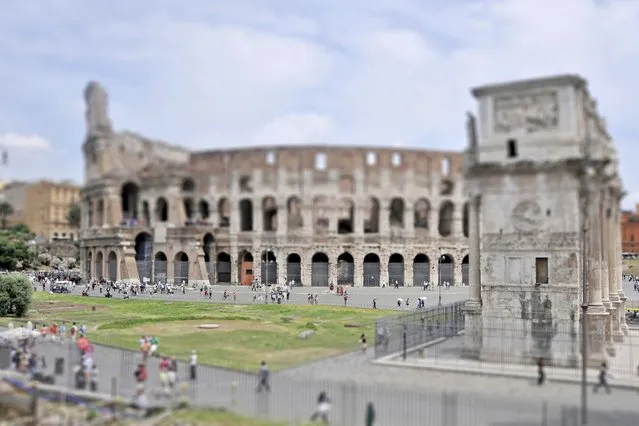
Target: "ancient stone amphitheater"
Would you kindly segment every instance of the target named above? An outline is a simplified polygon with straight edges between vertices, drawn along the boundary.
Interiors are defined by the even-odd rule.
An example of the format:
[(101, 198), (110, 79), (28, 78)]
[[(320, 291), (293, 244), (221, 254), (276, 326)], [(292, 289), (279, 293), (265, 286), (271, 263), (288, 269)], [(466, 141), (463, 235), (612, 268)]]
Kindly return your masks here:
[(391, 283), (410, 286), (430, 282), (449, 282), (457, 285), (468, 283), (467, 209), (462, 172), (463, 153), (396, 148), (360, 147), (281, 146), (194, 152), (128, 132), (114, 132), (109, 118), (107, 92), (97, 83), (91, 82), (85, 90), (87, 134), (83, 147), (86, 180), (82, 193), (83, 213), (81, 237), (83, 275), (90, 278), (127, 281), (249, 284), (253, 281), (273, 283), (293, 282), (306, 286), (326, 286), (333, 283), (360, 286), (378, 286)]

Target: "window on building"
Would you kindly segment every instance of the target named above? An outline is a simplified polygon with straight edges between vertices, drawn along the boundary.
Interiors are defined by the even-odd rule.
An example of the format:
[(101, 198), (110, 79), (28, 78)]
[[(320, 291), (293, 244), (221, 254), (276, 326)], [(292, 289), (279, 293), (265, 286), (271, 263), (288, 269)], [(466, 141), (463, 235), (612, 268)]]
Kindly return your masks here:
[(399, 167), (401, 164), (402, 160), (401, 153), (396, 152), (392, 154), (391, 161), (393, 167)]
[(321, 171), (325, 171), (327, 168), (327, 158), (326, 153), (323, 152), (319, 152), (315, 154), (315, 169)]
[(535, 284), (549, 284), (548, 262), (548, 258), (544, 257), (537, 257), (535, 265)]
[(265, 161), (267, 165), (275, 165), (276, 161), (276, 153), (273, 151), (268, 151), (266, 152)]
[(370, 151), (366, 153), (366, 162), (367, 166), (375, 166), (377, 163), (377, 153), (372, 151)]
[(516, 158), (518, 155), (517, 145), (517, 141), (514, 139), (509, 139), (507, 142), (507, 152), (508, 158)]

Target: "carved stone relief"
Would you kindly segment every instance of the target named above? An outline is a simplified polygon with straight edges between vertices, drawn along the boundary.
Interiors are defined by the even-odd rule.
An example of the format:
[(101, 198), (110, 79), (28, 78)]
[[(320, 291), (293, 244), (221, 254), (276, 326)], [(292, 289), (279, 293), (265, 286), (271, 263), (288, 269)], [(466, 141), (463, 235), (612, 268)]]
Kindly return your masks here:
[(530, 232), (539, 228), (543, 222), (542, 210), (538, 203), (532, 200), (525, 200), (519, 203), (518, 203), (512, 213), (513, 224), (516, 229), (521, 232)]
[(525, 94), (520, 94), (498, 97), (494, 99), (494, 133), (508, 133), (518, 131), (524, 131), (528, 133), (532, 133), (542, 131), (555, 130), (558, 126), (558, 113), (559, 109), (558, 105), (557, 94), (555, 91), (548, 91)]
[(503, 234), (496, 233), (494, 234), (482, 234), (482, 248), (489, 250), (504, 250), (515, 249), (524, 247), (533, 250), (543, 250), (559, 248), (578, 248), (578, 233), (547, 233), (543, 234), (533, 233)]

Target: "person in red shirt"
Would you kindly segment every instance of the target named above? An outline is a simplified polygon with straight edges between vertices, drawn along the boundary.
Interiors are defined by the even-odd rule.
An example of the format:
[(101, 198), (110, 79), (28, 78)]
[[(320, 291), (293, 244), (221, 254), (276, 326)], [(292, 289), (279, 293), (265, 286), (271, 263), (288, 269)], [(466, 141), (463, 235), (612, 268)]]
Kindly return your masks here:
[(52, 323), (49, 330), (51, 336), (51, 340), (54, 341), (56, 340), (57, 329), (57, 325), (56, 323)]

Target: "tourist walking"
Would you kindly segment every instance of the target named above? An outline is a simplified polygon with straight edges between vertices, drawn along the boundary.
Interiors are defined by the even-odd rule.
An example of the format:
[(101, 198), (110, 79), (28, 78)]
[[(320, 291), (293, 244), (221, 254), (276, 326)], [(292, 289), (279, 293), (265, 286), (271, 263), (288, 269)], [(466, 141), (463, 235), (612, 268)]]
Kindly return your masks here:
[(372, 402), (367, 403), (366, 416), (366, 426), (374, 426), (375, 420), (375, 410)]
[(325, 425), (329, 424), (328, 416), (329, 416), (331, 406), (330, 401), (325, 391), (322, 391), (318, 396), (316, 409), (311, 416), (310, 421), (315, 422), (319, 420)]
[(607, 393), (610, 394), (611, 392), (610, 385), (609, 387), (608, 380), (608, 370), (607, 363), (603, 362), (600, 367), (598, 379), (598, 383), (594, 386), (593, 391), (594, 393), (598, 393), (597, 392), (600, 387), (604, 387)]
[(546, 377), (544, 369), (544, 359), (540, 357), (537, 362), (538, 372), (537, 386), (542, 386), (545, 382)]
[(259, 372), (258, 379), (257, 393), (263, 390), (270, 393), (270, 389), (269, 378), (270, 374), (268, 366), (266, 362), (262, 360), (261, 365)]

